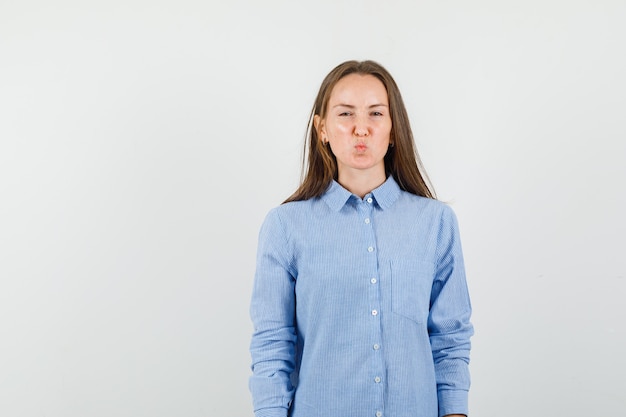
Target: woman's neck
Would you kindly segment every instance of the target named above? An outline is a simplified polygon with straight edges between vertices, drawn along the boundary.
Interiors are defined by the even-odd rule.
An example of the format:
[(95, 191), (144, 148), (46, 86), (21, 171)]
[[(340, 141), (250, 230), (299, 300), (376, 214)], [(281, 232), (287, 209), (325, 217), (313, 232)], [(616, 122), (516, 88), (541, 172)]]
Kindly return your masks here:
[(384, 183), (386, 179), (386, 175), (383, 168), (382, 172), (377, 170), (375, 172), (351, 170), (343, 171), (338, 172), (338, 182), (345, 188), (352, 193), (362, 198), (367, 194)]

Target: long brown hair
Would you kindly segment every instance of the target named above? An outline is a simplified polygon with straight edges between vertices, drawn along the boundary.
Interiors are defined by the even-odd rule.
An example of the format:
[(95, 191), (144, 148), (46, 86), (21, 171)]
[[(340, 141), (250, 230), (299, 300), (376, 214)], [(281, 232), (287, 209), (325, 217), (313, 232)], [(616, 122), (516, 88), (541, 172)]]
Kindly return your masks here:
[(314, 116), (319, 115), (322, 120), (326, 117), (328, 103), (334, 86), (344, 77), (353, 73), (365, 75), (372, 75), (378, 78), (385, 86), (388, 96), (392, 126), (389, 142), (395, 145), (389, 148), (384, 158), (385, 171), (387, 176), (392, 175), (402, 190), (421, 196), (432, 198), (436, 198), (429, 181), (423, 169), (422, 164), (414, 144), (414, 140), (407, 113), (399, 90), (394, 80), (388, 71), (379, 64), (373, 61), (357, 61), (351, 60), (343, 63), (334, 68), (324, 79), (314, 103), (310, 116), (306, 134), (306, 140), (304, 146), (302, 178), (299, 188), (285, 202), (304, 200), (320, 196), (326, 191), (333, 179), (337, 180), (338, 172), (336, 158), (328, 146), (324, 145), (318, 138), (317, 131), (314, 126)]

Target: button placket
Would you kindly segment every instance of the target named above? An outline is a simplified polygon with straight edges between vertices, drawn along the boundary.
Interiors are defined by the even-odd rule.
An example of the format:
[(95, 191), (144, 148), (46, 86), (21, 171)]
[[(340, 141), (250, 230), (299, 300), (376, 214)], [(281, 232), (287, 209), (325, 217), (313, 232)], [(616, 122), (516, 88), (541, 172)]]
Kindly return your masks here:
[(378, 252), (374, 220), (373, 216), (375, 209), (374, 200), (371, 194), (364, 197), (358, 207), (358, 213), (366, 244), (366, 249), (368, 253), (368, 265), (369, 277), (366, 277), (370, 284), (368, 287), (369, 315), (370, 322), (368, 334), (371, 337), (369, 347), (371, 354), (371, 382), (377, 386), (376, 391), (376, 398), (373, 407), (371, 417), (381, 417), (382, 415), (384, 400), (384, 388), (385, 384), (382, 378), (385, 373), (385, 368), (382, 355), (381, 330), (381, 319), (382, 315), (381, 311), (379, 282), (380, 274), (378, 267)]

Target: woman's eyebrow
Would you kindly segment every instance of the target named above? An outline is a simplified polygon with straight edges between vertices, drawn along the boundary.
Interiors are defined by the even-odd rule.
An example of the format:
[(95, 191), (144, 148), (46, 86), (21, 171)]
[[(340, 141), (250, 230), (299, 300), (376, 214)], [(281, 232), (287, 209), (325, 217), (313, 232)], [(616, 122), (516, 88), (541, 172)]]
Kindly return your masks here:
[(356, 106), (347, 104), (340, 103), (333, 106), (333, 108), (340, 107), (344, 107), (352, 109), (356, 108)]
[[(345, 107), (351, 109), (353, 109), (357, 107), (353, 105), (340, 103), (333, 106), (332, 108), (341, 107)], [(369, 106), (368, 107), (368, 108), (381, 107), (388, 107), (388, 105), (381, 103), (377, 103), (379, 104), (373, 104)]]

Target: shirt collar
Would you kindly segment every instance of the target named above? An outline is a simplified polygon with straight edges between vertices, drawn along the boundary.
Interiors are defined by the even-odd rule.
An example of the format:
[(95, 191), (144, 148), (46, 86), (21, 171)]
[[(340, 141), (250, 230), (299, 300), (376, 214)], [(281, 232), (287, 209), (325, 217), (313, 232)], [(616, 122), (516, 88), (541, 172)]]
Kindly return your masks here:
[[(388, 209), (396, 201), (402, 191), (392, 176), (389, 176), (385, 182), (377, 188), (367, 195), (371, 195), (373, 198), (382, 209)], [(334, 179), (325, 193), (321, 197), (332, 210), (339, 211), (348, 201), (352, 197), (358, 198), (338, 183)]]
[(372, 191), (372, 195), (378, 204), (382, 209), (386, 209), (392, 206), (395, 201), (397, 200), (401, 193), (401, 189), (392, 176), (389, 176), (385, 182), (380, 186)]

